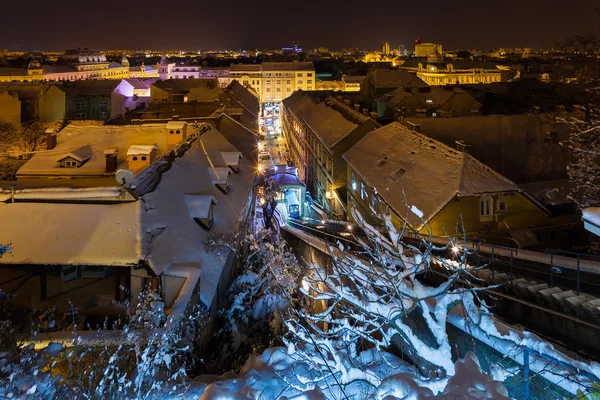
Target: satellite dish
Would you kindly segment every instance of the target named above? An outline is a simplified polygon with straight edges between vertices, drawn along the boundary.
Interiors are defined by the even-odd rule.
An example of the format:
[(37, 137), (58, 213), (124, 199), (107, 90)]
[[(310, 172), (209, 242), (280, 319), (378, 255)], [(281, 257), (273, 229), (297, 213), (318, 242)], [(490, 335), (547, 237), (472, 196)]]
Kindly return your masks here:
[(125, 169), (121, 169), (117, 171), (115, 175), (115, 179), (118, 183), (122, 185), (126, 185), (130, 183), (133, 180), (134, 174), (131, 170)]

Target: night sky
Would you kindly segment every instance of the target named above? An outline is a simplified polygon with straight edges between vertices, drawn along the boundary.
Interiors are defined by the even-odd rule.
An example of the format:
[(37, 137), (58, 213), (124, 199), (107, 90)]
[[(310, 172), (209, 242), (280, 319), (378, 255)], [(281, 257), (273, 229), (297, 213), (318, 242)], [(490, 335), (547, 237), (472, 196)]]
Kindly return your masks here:
[(180, 49), (191, 50), (228, 48), (232, 49), (277, 48), (291, 45), (292, 40), (298, 40), (301, 47), (309, 49), (320, 46), (336, 49), (345, 47), (378, 48), (387, 40), (393, 47), (402, 44), (411, 49), (415, 38), (442, 43), (445, 49), (466, 48), (491, 49), (501, 47), (552, 47), (566, 36), (587, 32), (596, 26), (599, 18), (595, 10), (600, 4), (597, 0), (453, 0), (404, 1), (400, 0), (339, 0), (267, 1), (227, 0), (223, 1), (155, 0), (132, 1), (114, 0), (94, 1), (48, 0), (12, 1), (7, 2), (0, 14), (0, 47), (11, 51), (62, 50), (66, 48), (91, 47), (106, 49)]

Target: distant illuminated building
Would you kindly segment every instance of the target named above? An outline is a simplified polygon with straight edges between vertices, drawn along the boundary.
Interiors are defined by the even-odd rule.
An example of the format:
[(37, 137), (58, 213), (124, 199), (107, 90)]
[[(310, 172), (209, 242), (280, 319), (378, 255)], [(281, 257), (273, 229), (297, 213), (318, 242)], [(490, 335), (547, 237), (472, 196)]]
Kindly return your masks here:
[(34, 82), (57, 81), (69, 81), (93, 79), (125, 79), (130, 77), (128, 61), (123, 65), (119, 63), (109, 62), (106, 57), (100, 51), (92, 49), (86, 49), (68, 50), (58, 59), (57, 65), (42, 65), (39, 61), (35, 60), (31, 61), (27, 68), (0, 68), (0, 82)]
[(433, 43), (422, 43), (419, 38), (415, 41), (415, 45), (414, 56), (417, 57), (426, 57), (433, 53), (437, 53), (441, 54), (443, 53), (441, 44)]
[(294, 91), (301, 90), (316, 90), (316, 79), (314, 66), (312, 62), (265, 62), (261, 64), (235, 64), (230, 66), (229, 73), (230, 80), (236, 80), (246, 87), (252, 88), (259, 96), (261, 102), (278, 102), (290, 96)]
[(382, 51), (383, 55), (389, 55), (390, 53), (390, 47), (388, 42), (385, 42), (382, 47)]
[(493, 63), (486, 61), (456, 60), (445, 61), (439, 52), (433, 52), (425, 59), (409, 59), (398, 67), (399, 68), (417, 74), (415, 75), (429, 85), (477, 84), (501, 82), (501, 70)]

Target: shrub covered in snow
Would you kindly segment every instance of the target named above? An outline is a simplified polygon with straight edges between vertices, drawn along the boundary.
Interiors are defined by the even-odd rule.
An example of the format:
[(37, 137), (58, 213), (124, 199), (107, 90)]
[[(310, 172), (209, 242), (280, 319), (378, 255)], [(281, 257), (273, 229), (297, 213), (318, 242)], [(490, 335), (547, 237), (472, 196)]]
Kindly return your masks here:
[[(317, 348), (319, 357), (305, 358), (317, 373), (333, 375), (342, 387), (353, 382), (358, 372), (354, 366), (343, 363), (341, 359), (354, 359), (361, 348), (373, 348), (378, 351), (394, 348), (399, 349), (416, 365), (424, 378), (442, 378), (455, 374), (451, 343), (447, 331), (447, 317), (450, 310), (461, 305), (476, 322), (480, 312), (475, 302), (478, 289), (467, 284), (473, 279), (473, 268), (465, 264), (465, 250), (456, 262), (433, 255), (433, 245), (424, 241), (421, 249), (404, 244), (401, 240), (402, 235), (393, 225), (389, 216), (381, 216), (387, 227), (386, 235), (366, 222), (354, 209), (354, 219), (365, 234), (364, 238), (356, 237), (362, 244), (360, 251), (352, 251), (343, 247), (331, 248), (331, 266), (315, 264), (309, 265), (301, 294), (312, 301), (312, 307), (299, 310), (291, 309), (286, 323), (289, 333), (285, 339), (290, 350), (308, 345)], [(429, 270), (432, 263), (436, 263), (448, 275), (439, 287), (430, 287), (420, 282), (416, 276)], [(303, 357), (303, 352), (298, 350), (298, 357)]]

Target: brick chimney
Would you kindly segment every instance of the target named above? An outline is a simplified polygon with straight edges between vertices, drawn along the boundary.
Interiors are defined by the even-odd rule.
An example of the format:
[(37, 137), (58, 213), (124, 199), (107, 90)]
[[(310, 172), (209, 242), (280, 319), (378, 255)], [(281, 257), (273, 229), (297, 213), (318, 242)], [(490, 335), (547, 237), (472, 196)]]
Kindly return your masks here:
[(46, 150), (52, 150), (56, 147), (57, 143), (57, 135), (54, 133), (47, 133), (46, 136)]
[(109, 173), (115, 172), (117, 168), (118, 160), (117, 153), (118, 155), (118, 149), (114, 148), (104, 149), (105, 161), (105, 171)]

